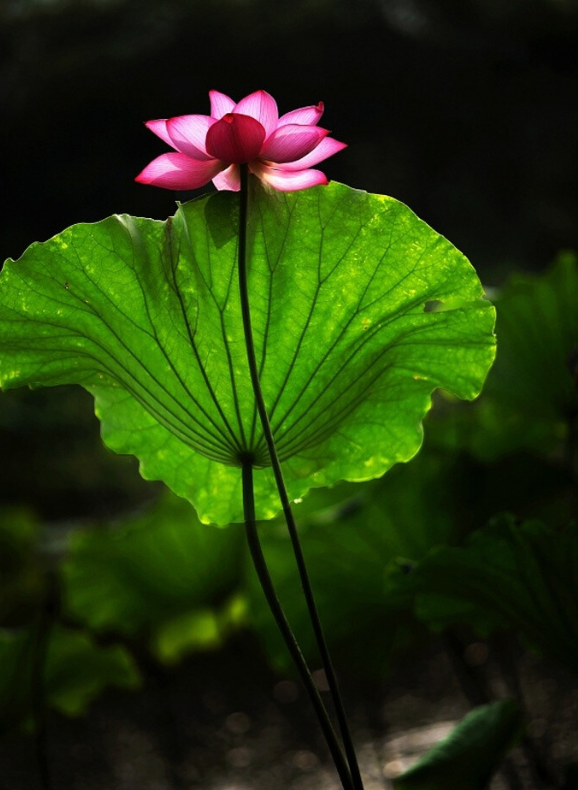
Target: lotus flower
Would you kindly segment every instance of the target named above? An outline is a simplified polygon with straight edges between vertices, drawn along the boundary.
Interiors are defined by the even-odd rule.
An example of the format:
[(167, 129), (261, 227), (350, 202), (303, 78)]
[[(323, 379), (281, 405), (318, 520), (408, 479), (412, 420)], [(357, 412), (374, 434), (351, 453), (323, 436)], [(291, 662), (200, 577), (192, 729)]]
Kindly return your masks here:
[(189, 115), (149, 121), (146, 126), (176, 151), (158, 156), (137, 177), (135, 181), (174, 190), (189, 190), (203, 186), (212, 180), (217, 189), (238, 191), (240, 187), (240, 165), (246, 163), (250, 172), (277, 190), (289, 192), (327, 183), (327, 178), (322, 172), (311, 167), (346, 147), (344, 143), (328, 137), (329, 131), (316, 126), (324, 110), (323, 103), (294, 110), (279, 117), (276, 102), (270, 94), (261, 90), (247, 96), (237, 103), (224, 94), (214, 90), (209, 92), (212, 115)]

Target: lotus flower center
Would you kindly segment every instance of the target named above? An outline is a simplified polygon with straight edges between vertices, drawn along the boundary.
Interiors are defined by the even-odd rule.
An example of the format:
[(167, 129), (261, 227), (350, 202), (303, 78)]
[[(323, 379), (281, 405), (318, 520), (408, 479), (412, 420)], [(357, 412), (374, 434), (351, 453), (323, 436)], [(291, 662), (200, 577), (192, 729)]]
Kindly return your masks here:
[(210, 127), (207, 133), (206, 142), (206, 149), (209, 155), (224, 162), (235, 164), (245, 163), (257, 159), (266, 135), (264, 127), (254, 118), (238, 113), (228, 113)]

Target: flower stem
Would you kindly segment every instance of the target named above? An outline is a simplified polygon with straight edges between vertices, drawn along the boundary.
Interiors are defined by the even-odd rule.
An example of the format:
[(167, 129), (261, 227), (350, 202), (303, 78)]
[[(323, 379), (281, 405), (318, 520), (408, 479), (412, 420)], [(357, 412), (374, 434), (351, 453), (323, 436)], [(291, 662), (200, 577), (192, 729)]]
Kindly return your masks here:
[(265, 561), (258, 535), (254, 505), (253, 472), (252, 462), (248, 459), (242, 467), (243, 501), (246, 535), (254, 566), (267, 602), (309, 696), (321, 727), (338, 773), (344, 790), (354, 790), (350, 772), (325, 707), (291, 628), (284, 613), (278, 598)]
[(258, 412), (291, 542), (312, 626), (325, 672), (340, 729), (352, 779), (354, 790), (363, 790), (363, 784), (344, 707), (315, 602), (290, 503), (261, 388), (254, 346), (249, 303), (246, 252), (247, 211), (248, 207), (248, 165), (240, 165), (241, 176), (238, 256), (241, 305), (249, 368)]
[(53, 625), (56, 590), (56, 585), (53, 575), (49, 572), (47, 576), (47, 591), (39, 613), (34, 636), (31, 672), (31, 694), (32, 714), (35, 730), (34, 735), (36, 756), (40, 785), (43, 790), (52, 790), (53, 785), (48, 761), (47, 748), (45, 675), (47, 654)]

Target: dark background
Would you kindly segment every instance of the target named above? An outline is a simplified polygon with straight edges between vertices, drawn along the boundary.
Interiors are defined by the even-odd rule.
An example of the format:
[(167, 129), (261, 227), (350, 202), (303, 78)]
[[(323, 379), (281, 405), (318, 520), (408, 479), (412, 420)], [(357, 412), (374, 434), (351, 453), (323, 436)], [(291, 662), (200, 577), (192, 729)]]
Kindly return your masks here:
[(0, 9), (0, 100), (5, 109), (0, 140), (4, 170), (3, 257), (18, 257), (31, 241), (42, 240), (77, 221), (96, 221), (115, 211), (163, 218), (173, 212), (175, 194), (133, 183), (134, 175), (167, 147), (141, 125), (147, 119), (190, 113), (208, 113), (208, 90), (215, 87), (237, 99), (261, 87), (276, 97), (281, 112), (323, 100), (327, 108), (323, 123), (350, 147), (324, 166), (329, 176), (355, 187), (394, 196), (403, 201), (468, 255), (486, 282), (498, 285), (512, 268), (543, 269), (561, 248), (577, 248), (578, 118), (578, 5), (572, 0), (207, 0), (3, 0)]

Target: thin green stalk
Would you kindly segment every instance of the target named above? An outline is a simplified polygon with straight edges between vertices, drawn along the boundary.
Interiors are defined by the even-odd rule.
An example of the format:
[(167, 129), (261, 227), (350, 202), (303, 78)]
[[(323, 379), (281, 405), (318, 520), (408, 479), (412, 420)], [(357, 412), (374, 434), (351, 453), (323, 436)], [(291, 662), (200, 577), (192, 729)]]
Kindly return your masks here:
[(34, 733), (36, 757), (40, 784), (42, 790), (52, 790), (52, 783), (47, 753), (46, 703), (45, 686), (45, 676), (47, 652), (53, 623), (54, 587), (53, 581), (49, 575), (48, 587), (45, 599), (42, 604), (42, 608), (39, 614), (34, 636), (31, 672), (31, 693), (32, 715), (35, 729)]
[(294, 635), (280, 604), (265, 561), (259, 539), (255, 517), (252, 461), (247, 459), (242, 465), (243, 502), (246, 533), (249, 547), (255, 569), (268, 604), (310, 698), (330, 751), (344, 790), (354, 790), (350, 772), (325, 707)]
[(284, 515), (287, 525), (310, 618), (328, 683), (353, 781), (354, 790), (363, 790), (363, 784), (347, 719), (336, 676), (329, 653), (315, 602), (290, 503), (261, 388), (254, 346), (249, 302), (246, 251), (247, 212), (248, 206), (248, 170), (246, 165), (241, 165), (240, 213), (239, 218), (239, 247), (238, 254), (241, 306), (250, 374), (257, 407)]

